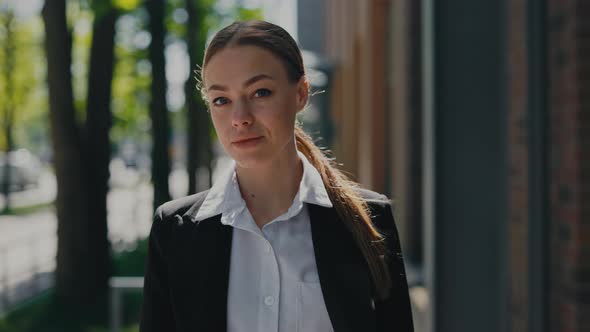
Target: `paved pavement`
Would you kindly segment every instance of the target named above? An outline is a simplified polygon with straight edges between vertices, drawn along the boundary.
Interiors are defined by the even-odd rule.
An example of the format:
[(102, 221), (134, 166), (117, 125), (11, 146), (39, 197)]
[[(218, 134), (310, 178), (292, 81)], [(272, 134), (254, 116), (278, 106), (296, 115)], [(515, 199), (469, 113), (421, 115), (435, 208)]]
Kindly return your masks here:
[(24, 216), (0, 216), (0, 313), (9, 307), (51, 286), (51, 275), (55, 267), (56, 239), (56, 226), (54, 214), (50, 209), (42, 212)]
[(410, 288), (410, 296), (412, 304), (413, 317), (415, 332), (426, 332), (426, 323), (428, 304), (428, 294), (427, 289), (421, 286), (415, 286)]
[[(0, 314), (16, 304), (52, 286), (57, 246), (57, 220), (53, 207), (32, 214), (13, 216), (0, 216)], [(109, 238), (115, 251), (119, 251), (133, 248), (136, 240), (147, 237), (152, 221), (152, 186), (136, 173), (130, 172), (126, 174), (117, 173), (113, 177), (112, 188), (107, 198)], [(45, 182), (38, 188), (16, 193), (12, 198), (13, 206), (16, 207), (51, 202), (55, 199), (55, 182), (50, 176), (46, 176)]]
[[(12, 192), (9, 197), (10, 197), (11, 207), (16, 208), (21, 207), (25, 207), (53, 201), (56, 195), (56, 180), (54, 175), (50, 169), (44, 169), (40, 175), (39, 180), (39, 185), (34, 188), (30, 188), (24, 191)], [(0, 195), (0, 209), (3, 209), (6, 203), (4, 195)]]

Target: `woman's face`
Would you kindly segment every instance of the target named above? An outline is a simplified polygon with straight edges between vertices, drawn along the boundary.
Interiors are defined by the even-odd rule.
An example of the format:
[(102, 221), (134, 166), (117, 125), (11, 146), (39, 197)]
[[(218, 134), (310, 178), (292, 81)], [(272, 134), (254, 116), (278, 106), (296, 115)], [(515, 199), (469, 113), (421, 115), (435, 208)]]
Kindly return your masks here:
[(308, 94), (307, 81), (303, 78), (297, 83), (288, 82), (286, 69), (281, 61), (271, 52), (256, 46), (237, 46), (223, 49), (212, 57), (204, 69), (203, 78), (212, 119), (217, 134), (225, 150), (237, 163), (240, 167), (257, 167), (274, 161), (287, 160), (289, 153), (295, 152), (294, 131), (295, 115), (306, 105)]

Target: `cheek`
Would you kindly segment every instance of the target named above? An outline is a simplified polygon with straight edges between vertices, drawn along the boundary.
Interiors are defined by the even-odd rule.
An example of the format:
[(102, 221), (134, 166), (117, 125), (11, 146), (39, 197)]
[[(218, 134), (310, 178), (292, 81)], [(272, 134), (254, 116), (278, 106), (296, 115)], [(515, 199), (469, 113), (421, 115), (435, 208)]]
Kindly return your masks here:
[(294, 117), (291, 113), (287, 113), (285, 109), (281, 109), (281, 111), (271, 117), (267, 118), (265, 125), (269, 130), (270, 134), (274, 137), (278, 144), (283, 144), (291, 139), (294, 131)]
[(297, 110), (296, 106), (292, 103), (288, 102), (285, 102), (279, 107), (280, 111), (280, 116), (276, 118), (276, 121), (284, 128), (290, 128), (294, 127), (295, 117), (296, 119)]
[(217, 114), (217, 115), (212, 113), (211, 115), (211, 119), (217, 135), (219, 140), (221, 141), (221, 143), (225, 145), (225, 142), (228, 136), (228, 125), (226, 125), (226, 122), (223, 117)]

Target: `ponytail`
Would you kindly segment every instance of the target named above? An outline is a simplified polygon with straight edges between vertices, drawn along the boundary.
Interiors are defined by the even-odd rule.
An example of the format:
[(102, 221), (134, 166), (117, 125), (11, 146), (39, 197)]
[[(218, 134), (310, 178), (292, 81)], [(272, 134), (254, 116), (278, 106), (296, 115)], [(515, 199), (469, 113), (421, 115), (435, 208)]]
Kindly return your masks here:
[(352, 234), (368, 264), (378, 297), (383, 300), (388, 297), (391, 286), (391, 281), (384, 258), (386, 249), (383, 237), (373, 225), (367, 202), (356, 193), (357, 184), (347, 178), (341, 171), (337, 169), (312, 140), (297, 124), (294, 131), (298, 150), (302, 152), (313, 166), (318, 170), (331, 200), (338, 215)]

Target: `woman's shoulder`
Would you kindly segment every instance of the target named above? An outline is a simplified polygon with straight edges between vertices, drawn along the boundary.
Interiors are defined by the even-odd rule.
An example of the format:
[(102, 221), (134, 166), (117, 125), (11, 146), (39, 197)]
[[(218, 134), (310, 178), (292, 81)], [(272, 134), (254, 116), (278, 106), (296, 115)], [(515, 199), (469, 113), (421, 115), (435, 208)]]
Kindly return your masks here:
[(356, 190), (358, 194), (361, 198), (369, 203), (384, 204), (390, 204), (390, 200), (384, 195), (374, 191), (360, 187), (359, 186)]
[(370, 210), (371, 218), (376, 226), (383, 232), (387, 233), (396, 232), (395, 220), (393, 210), (393, 202), (386, 196), (374, 191), (359, 187), (356, 189), (358, 194), (367, 204)]
[(373, 214), (377, 213), (378, 215), (382, 215), (383, 213), (392, 209), (392, 201), (386, 196), (377, 192), (367, 189), (359, 187), (360, 188), (356, 188), (357, 194), (360, 198), (366, 202), (373, 215)]
[(169, 201), (159, 206), (154, 213), (150, 234), (150, 239), (156, 243), (163, 256), (167, 252), (169, 247), (175, 243), (179, 234), (190, 234), (187, 230), (196, 223), (188, 222), (192, 212), (199, 208), (207, 196), (208, 190), (200, 192)]
[(162, 204), (156, 210), (154, 214), (154, 219), (166, 220), (177, 215), (182, 217), (186, 214), (191, 210), (198, 209), (205, 199), (209, 190), (205, 190), (205, 191), (175, 199)]

